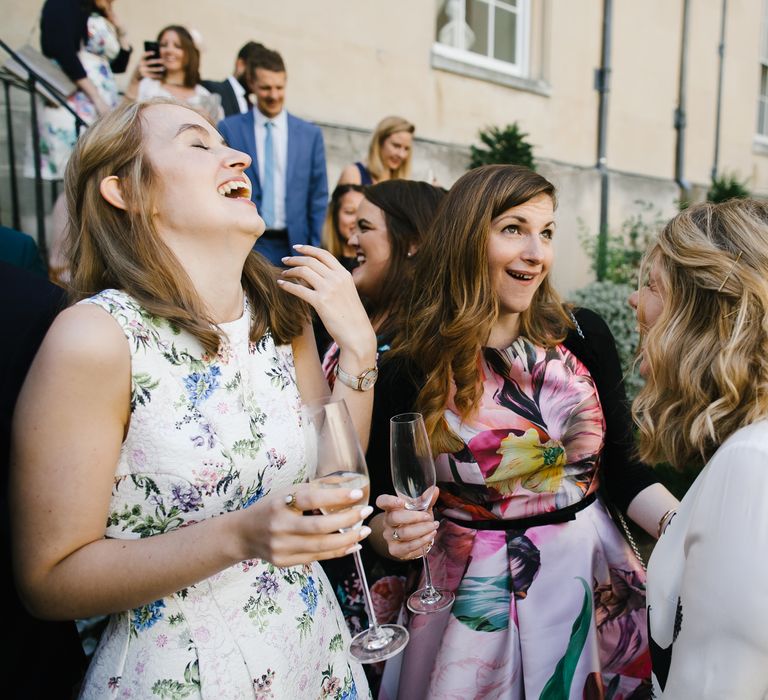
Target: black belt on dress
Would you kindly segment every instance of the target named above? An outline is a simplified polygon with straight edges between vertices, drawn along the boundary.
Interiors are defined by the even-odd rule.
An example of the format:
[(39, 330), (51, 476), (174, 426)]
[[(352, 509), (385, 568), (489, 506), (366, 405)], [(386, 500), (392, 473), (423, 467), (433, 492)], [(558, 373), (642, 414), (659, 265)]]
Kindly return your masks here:
[(515, 519), (475, 520), (464, 520), (443, 516), (444, 519), (463, 527), (480, 530), (524, 530), (532, 527), (567, 522), (576, 518), (576, 514), (594, 502), (597, 494), (593, 492), (580, 501), (564, 508), (523, 518)]
[(287, 229), (266, 229), (263, 233), (261, 237), (265, 239), (270, 239), (274, 240), (281, 239), (287, 239), (288, 234)]

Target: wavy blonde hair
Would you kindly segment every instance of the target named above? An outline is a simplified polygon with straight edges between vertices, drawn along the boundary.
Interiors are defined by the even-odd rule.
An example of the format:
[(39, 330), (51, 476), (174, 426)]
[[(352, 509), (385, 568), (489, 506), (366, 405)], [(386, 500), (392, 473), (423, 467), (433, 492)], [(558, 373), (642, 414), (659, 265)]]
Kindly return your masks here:
[[(211, 319), (190, 278), (173, 253), (157, 234), (152, 213), (155, 208), (157, 177), (144, 150), (143, 112), (149, 105), (168, 104), (190, 109), (188, 105), (172, 99), (158, 98), (150, 101), (124, 103), (99, 120), (80, 137), (68, 164), (65, 176), (68, 217), (66, 248), (71, 271), (70, 300), (75, 302), (109, 288), (124, 290), (153, 315), (164, 318), (195, 336), (208, 353), (216, 353), (220, 342), (220, 331)], [(280, 290), (276, 282), (279, 271), (253, 251), (247, 256), (242, 275), (242, 284), (251, 305), (253, 318), (250, 337), (257, 341), (269, 328), (278, 343), (287, 343), (302, 332), (303, 323), (308, 317), (306, 305)], [(113, 174), (119, 178), (126, 209), (119, 209), (108, 203), (100, 193), (100, 181)]]
[[(482, 392), (479, 362), (481, 350), (499, 316), (499, 301), (492, 284), (488, 264), (488, 242), (492, 220), (510, 208), (520, 205), (541, 194), (547, 194), (556, 205), (555, 186), (542, 176), (522, 166), (508, 165), (488, 165), (470, 171), (457, 180), (444, 199), (421, 245), (414, 277), (419, 283), (415, 287), (404, 329), (394, 344), (393, 355), (404, 355), (425, 375), (425, 381), (418, 397), (416, 409), (423, 414), (434, 453), (455, 452), (463, 446), (461, 439), (452, 432), (443, 417), (451, 392), (455, 385), (454, 403), (463, 420), (476, 411)], [(520, 315), (520, 333), (539, 346), (550, 347), (562, 342), (573, 323), (547, 276), (534, 294), (530, 307)]]
[(370, 142), (367, 160), (367, 167), (375, 183), (381, 180), (387, 172), (387, 179), (407, 179), (410, 175), (411, 167), (412, 151), (409, 151), (408, 155), (397, 169), (393, 171), (384, 166), (381, 156), (381, 149), (386, 139), (394, 134), (405, 132), (414, 134), (415, 126), (404, 118), (397, 116), (388, 116), (381, 120), (376, 126)]
[(663, 310), (645, 335), (642, 346), (648, 376), (633, 405), (633, 414), (640, 431), (640, 457), (650, 463), (667, 461), (680, 469), (695, 460), (707, 461), (727, 437), (740, 428), (768, 415), (768, 283), (764, 280), (768, 269), (768, 204), (752, 200), (733, 200), (719, 204), (698, 204), (680, 213), (668, 223), (645, 258), (644, 270), (655, 264), (659, 279)]

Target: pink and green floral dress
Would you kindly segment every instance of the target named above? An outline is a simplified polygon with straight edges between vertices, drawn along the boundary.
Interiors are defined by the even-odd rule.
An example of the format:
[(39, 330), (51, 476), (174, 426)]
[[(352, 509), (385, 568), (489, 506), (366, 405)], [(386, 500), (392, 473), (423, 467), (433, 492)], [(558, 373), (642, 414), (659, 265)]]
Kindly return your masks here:
[[(276, 346), (269, 332), (255, 343), (249, 341), (250, 312), (247, 305), (240, 320), (220, 325), (227, 338), (215, 356), (204, 353), (194, 337), (149, 314), (124, 292), (107, 290), (82, 303), (96, 304), (109, 312), (122, 328), (130, 345), (132, 382), (130, 426), (118, 459), (105, 534), (107, 538), (132, 539), (154, 536), (251, 505), (274, 489), (305, 479), (304, 445), (301, 435), (299, 396), (290, 346)], [(351, 662), (345, 650), (350, 636), (320, 564), (280, 568), (261, 560), (247, 560), (162, 599), (112, 615), (92, 660), (82, 691), (82, 698), (202, 698), (216, 700), (243, 698), (330, 698), (338, 700), (370, 696), (361, 665)]]
[[(605, 435), (603, 411), (593, 379), (582, 362), (563, 345), (545, 351), (521, 337), (505, 350), (485, 349), (481, 359), (483, 390), (479, 411), (464, 423), (450, 406), (444, 415), (452, 430), (465, 442), (462, 451), (440, 455), (437, 461), (442, 521), (429, 556), (434, 583), (455, 592), (456, 602), (447, 612), (410, 618), (411, 641), (401, 658), (388, 661), (380, 698), (503, 698), (509, 700), (637, 700), (650, 697), (650, 667), (645, 618), (645, 574), (599, 499), (593, 500), (598, 486), (599, 463)], [(564, 509), (574, 511), (571, 520), (537, 525), (543, 515)]]

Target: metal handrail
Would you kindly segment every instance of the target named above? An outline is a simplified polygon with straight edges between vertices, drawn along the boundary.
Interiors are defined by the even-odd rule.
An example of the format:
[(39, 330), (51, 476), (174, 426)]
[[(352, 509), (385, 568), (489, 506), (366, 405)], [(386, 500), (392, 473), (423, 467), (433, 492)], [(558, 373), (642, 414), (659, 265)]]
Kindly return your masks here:
[(18, 186), (11, 106), (11, 87), (28, 91), (30, 98), (30, 107), (32, 127), (32, 138), (34, 173), (34, 180), (37, 244), (44, 260), (48, 259), (45, 231), (45, 219), (40, 138), (38, 127), (37, 96), (40, 86), (45, 87), (47, 101), (53, 100), (72, 115), (75, 121), (75, 127), (77, 135), (87, 126), (83, 119), (74, 111), (67, 101), (67, 97), (53, 86), (18, 54), (9, 47), (6, 42), (0, 39), (0, 48), (27, 71), (26, 81), (6, 70), (0, 70), (0, 80), (3, 84), (6, 114), (6, 127), (8, 143), (9, 172), (11, 191), (12, 225), (17, 231), (21, 228)]

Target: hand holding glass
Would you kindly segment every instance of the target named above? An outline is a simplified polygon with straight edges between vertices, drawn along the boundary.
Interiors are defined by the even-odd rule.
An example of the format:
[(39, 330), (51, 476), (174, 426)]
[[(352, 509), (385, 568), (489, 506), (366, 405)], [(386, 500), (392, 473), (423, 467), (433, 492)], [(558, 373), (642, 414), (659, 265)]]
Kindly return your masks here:
[[(325, 488), (362, 489), (363, 497), (357, 502), (343, 508), (367, 506), (370, 490), (366, 462), (345, 402), (329, 400), (307, 404), (302, 411), (309, 476), (311, 482)], [(409, 635), (404, 627), (392, 624), (378, 625), (359, 551), (352, 553), (361, 582), (370, 626), (351, 640), (349, 651), (352, 656), (362, 663), (372, 663), (385, 660), (399, 653), (408, 643)], [(324, 509), (324, 514), (338, 511), (342, 508)], [(363, 525), (361, 520), (356, 527)]]
[[(436, 485), (436, 475), (432, 453), (422, 415), (418, 413), (409, 413), (393, 416), (390, 421), (390, 452), (393, 483), (398, 497), (404, 501), (406, 510), (424, 511), (429, 508)], [(450, 591), (435, 588), (432, 583), (426, 548), (424, 548), (423, 555), (425, 586), (411, 595), (407, 602), (408, 609), (417, 614), (429, 614), (445, 609), (453, 603), (454, 595)]]

